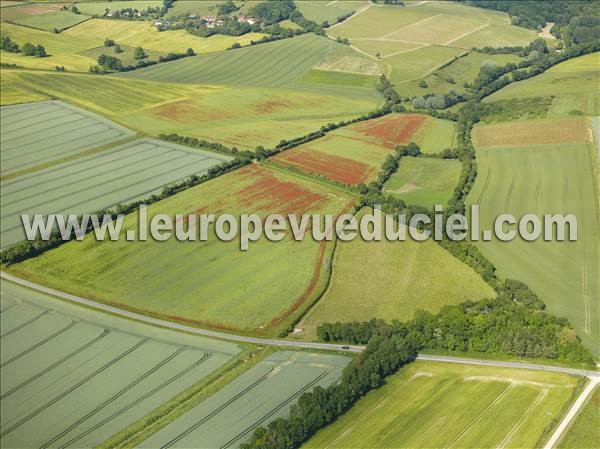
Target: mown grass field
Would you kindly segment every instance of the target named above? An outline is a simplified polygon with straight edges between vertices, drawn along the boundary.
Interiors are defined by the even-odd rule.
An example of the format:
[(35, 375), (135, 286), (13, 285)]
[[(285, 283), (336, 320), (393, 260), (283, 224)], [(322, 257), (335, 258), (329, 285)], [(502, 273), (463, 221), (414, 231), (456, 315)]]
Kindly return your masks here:
[(542, 97), (553, 97), (553, 103), (547, 114), (548, 117), (561, 117), (571, 115), (600, 115), (600, 94), (597, 87), (600, 83), (600, 53), (593, 53), (564, 62), (553, 67), (542, 74), (525, 81), (514, 83), (488, 97), (485, 101), (505, 100), (513, 98)]
[(349, 359), (343, 356), (282, 351), (273, 354), (244, 373), (212, 396), (141, 443), (138, 447), (147, 448), (163, 447), (186, 448), (196, 445), (201, 441), (203, 447), (237, 447), (250, 437), (254, 429), (260, 425), (264, 426), (274, 419), (287, 416), (291, 407), (303, 393), (311, 390), (317, 385), (325, 387), (337, 381)]
[(333, 271), (327, 291), (297, 326), (305, 330), (298, 337), (311, 339), (315, 338), (318, 325), (325, 322), (340, 322), (363, 321), (373, 318), (409, 320), (418, 308), (434, 312), (445, 305), (495, 296), (493, 290), (478, 274), (443, 249), (433, 241), (415, 242), (408, 236), (406, 241), (386, 241), (385, 236), (382, 241), (366, 242), (359, 237), (350, 242), (338, 241), (333, 262)]
[(154, 82), (120, 77), (14, 71), (3, 71), (3, 103), (12, 103), (42, 96), (61, 99), (105, 115), (115, 121), (132, 129), (154, 136), (160, 133), (175, 133), (203, 138), (244, 149), (253, 149), (256, 145), (274, 146), (282, 140), (300, 136), (319, 129), (323, 124), (353, 118), (374, 109), (380, 101), (373, 89), (367, 98), (349, 98), (327, 93), (285, 89), (270, 89), (254, 87), (230, 87)]
[[(372, 99), (375, 94), (373, 89), (359, 89), (351, 86), (326, 84), (304, 83), (300, 81), (305, 74), (324, 60), (331, 64), (331, 54), (336, 61), (349, 57), (341, 50), (344, 46), (324, 37), (309, 34), (245, 48), (188, 58), (135, 71), (122, 75), (132, 78), (168, 82), (238, 86), (293, 88), (328, 94), (335, 94)], [(336, 70), (340, 72), (346, 63), (342, 61)], [(365, 60), (355, 53), (354, 57), (360, 61)]]
[(229, 159), (225, 156), (210, 152), (192, 149), (152, 139), (140, 139), (122, 145), (2, 182), (1, 246), (5, 247), (24, 239), (25, 235), (22, 227), (21, 214), (72, 214), (91, 213), (114, 205), (148, 197), (153, 193), (157, 193), (166, 185), (195, 174), (204, 174), (208, 169)]
[(344, 184), (355, 185), (369, 182), (375, 179), (385, 159), (397, 145), (413, 141), (420, 144), (429, 151), (438, 151), (443, 148), (452, 146), (454, 135), (453, 123), (422, 115), (408, 114), (392, 114), (383, 117), (359, 123), (330, 132), (324, 137), (286, 151), (272, 158), (273, 162), (327, 178)]
[(577, 383), (577, 379), (567, 375), (501, 368), (475, 367), (441, 363), (417, 361), (402, 369), (382, 387), (369, 393), (348, 412), (332, 424), (317, 433), (303, 448), (409, 448), (461, 448), (502, 447), (513, 448), (538, 447), (547, 426), (560, 417), (561, 409), (568, 403)]
[(561, 449), (578, 449), (595, 448), (600, 447), (600, 390), (597, 386), (591, 397), (572, 425), (567, 431), (565, 437), (559, 442), (558, 447)]
[(2, 121), (1, 142), (2, 146), (1, 161), (2, 168), (0, 173), (3, 177), (44, 165), (50, 164), (63, 158), (75, 155), (80, 152), (109, 144), (133, 135), (135, 133), (100, 116), (59, 101), (47, 101), (2, 107), (0, 111)]
[[(251, 245), (248, 253), (240, 251), (239, 237), (229, 242), (219, 241), (211, 231), (208, 241), (182, 242), (172, 239), (166, 242), (148, 241), (125, 241), (125, 229), (138, 230), (137, 213), (126, 217), (120, 241), (114, 242), (96, 242), (93, 238), (66, 244), (39, 257), (11, 267), (9, 271), (67, 291), (75, 292), (101, 301), (187, 323), (241, 331), (276, 334), (309, 305), (322, 290), (327, 273), (327, 266), (324, 262), (333, 245), (314, 241), (310, 236), (299, 242), (289, 236), (279, 242), (268, 241), (265, 237)], [(349, 210), (355, 200), (345, 193), (254, 164), (185, 191), (148, 207), (148, 217), (158, 213), (174, 214), (271, 213), (329, 213), (338, 214)]]
[(198, 383), (238, 354), (241, 350), (235, 345), (140, 324), (66, 303), (3, 280), (1, 302), (1, 394), (0, 399), (2, 431), (0, 441), (3, 447), (94, 447), (186, 389)]
[(445, 205), (451, 197), (458, 182), (462, 167), (459, 161), (427, 158), (404, 157), (400, 162), (400, 166), (397, 172), (393, 174), (384, 187), (384, 192), (395, 196), (403, 200), (408, 204), (414, 204), (426, 207), (432, 210), (436, 204)]
[[(541, 239), (530, 242), (517, 238), (508, 244), (497, 240), (478, 243), (479, 248), (497, 267), (501, 276), (522, 280), (528, 284), (547, 305), (550, 313), (568, 318), (590, 350), (598, 352), (598, 321), (600, 304), (598, 239), (599, 233), (593, 155), (593, 145), (584, 143), (564, 143), (547, 145), (523, 145), (510, 147), (477, 149), (478, 176), (467, 202), (480, 205), (481, 229), (493, 229), (493, 222), (498, 214), (510, 213), (519, 219), (523, 214), (531, 213), (539, 215), (561, 213), (572, 213), (577, 219), (577, 242), (545, 241)], [(518, 135), (518, 131), (513, 132), (505, 128), (506, 136)], [(514, 127), (521, 128), (525, 122), (515, 122)]]
[(388, 76), (401, 90), (410, 91), (414, 96), (414, 88), (402, 85), (428, 76), (436, 70), (453, 59), (466, 53), (473, 47), (525, 45), (537, 37), (535, 31), (510, 25), (509, 17), (504, 13), (471, 7), (451, 2), (423, 2), (406, 7), (373, 5), (360, 14), (343, 23), (328, 30), (331, 36), (349, 38), (353, 46), (377, 58), (385, 65)]

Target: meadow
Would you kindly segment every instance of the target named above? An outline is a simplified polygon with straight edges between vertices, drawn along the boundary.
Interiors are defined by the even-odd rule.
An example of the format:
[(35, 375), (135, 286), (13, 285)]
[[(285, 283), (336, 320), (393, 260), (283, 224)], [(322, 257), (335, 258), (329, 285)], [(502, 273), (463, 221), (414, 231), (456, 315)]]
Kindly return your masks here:
[(445, 205), (451, 197), (458, 182), (462, 167), (459, 161), (453, 160), (426, 158), (405, 157), (401, 159), (399, 168), (384, 185), (384, 192), (395, 196), (403, 200), (408, 204), (420, 205), (432, 210), (435, 204)]
[(122, 145), (2, 182), (1, 246), (5, 247), (24, 239), (25, 235), (21, 223), (21, 214), (73, 214), (90, 213), (110, 207), (114, 205), (148, 197), (153, 193), (157, 193), (166, 185), (195, 174), (200, 175), (205, 173), (208, 169), (229, 159), (225, 156), (205, 151), (192, 149), (152, 139), (140, 139)]
[(385, 159), (397, 145), (406, 144), (412, 141), (422, 144), (426, 151), (439, 151), (443, 148), (452, 146), (454, 135), (453, 123), (422, 115), (406, 114), (391, 114), (383, 117), (359, 123), (333, 131), (321, 138), (286, 151), (270, 159), (274, 163), (285, 166), (290, 166), (302, 171), (321, 176), (343, 184), (356, 185), (369, 182), (375, 179)]
[(247, 439), (257, 426), (264, 426), (274, 419), (287, 416), (291, 407), (301, 395), (316, 386), (326, 387), (337, 381), (349, 359), (342, 356), (300, 352), (280, 351), (271, 355), (241, 375), (232, 382), (182, 416), (152, 435), (138, 446), (142, 448), (186, 448), (191, 447), (201, 441), (203, 447), (237, 447)]
[(576, 378), (567, 375), (515, 369), (480, 367), (417, 361), (403, 368), (382, 387), (367, 394), (348, 412), (335, 422), (319, 432), (302, 447), (306, 449), (315, 448), (428, 448), (506, 447), (511, 448), (538, 447), (547, 427), (560, 416), (563, 407), (567, 405), (578, 382)]
[[(503, 129), (506, 137), (514, 146), (477, 149), (478, 176), (468, 199), (469, 204), (480, 204), (480, 229), (493, 229), (493, 221), (500, 213), (509, 213), (518, 218), (524, 214), (571, 213), (577, 218), (577, 241), (545, 241), (541, 239), (531, 242), (517, 238), (509, 244), (496, 240), (477, 243), (480, 249), (496, 266), (501, 276), (521, 280), (527, 283), (547, 305), (550, 313), (568, 318), (590, 350), (597, 352), (599, 337), (599, 278), (598, 217), (595, 209), (597, 204), (593, 158), (593, 147), (591, 143), (561, 143), (542, 145), (531, 145), (527, 137), (520, 146), (510, 140), (524, 127), (533, 132), (539, 122), (535, 121), (531, 124), (527, 122), (514, 122), (515, 130)], [(564, 129), (562, 120), (545, 124), (550, 136), (553, 128)]]
[[(330, 36), (348, 38), (357, 49), (379, 59), (386, 68), (387, 75), (400, 91), (414, 93), (412, 82), (428, 76), (457, 57), (465, 55), (472, 47), (525, 45), (537, 37), (535, 31), (510, 25), (509, 17), (504, 13), (462, 5), (452, 2), (422, 2), (406, 7), (371, 5), (360, 14), (328, 30)], [(403, 86), (406, 82), (411, 86)]]
[[(333, 242), (317, 242), (308, 237), (299, 242), (289, 236), (276, 243), (263, 237), (250, 245), (248, 253), (240, 251), (239, 237), (229, 242), (220, 241), (213, 233), (213, 226), (207, 241), (132, 241), (125, 241), (125, 231), (139, 229), (137, 213), (131, 213), (124, 221), (121, 239), (115, 242), (98, 242), (93, 238), (66, 244), (37, 258), (10, 267), (9, 271), (58, 288), (118, 306), (177, 321), (203, 326), (241, 331), (276, 335), (308, 307), (321, 292), (328, 274), (328, 260)], [(187, 190), (148, 207), (148, 217), (158, 213), (174, 214), (227, 213), (237, 215), (241, 213), (267, 214), (340, 213), (347, 212), (355, 200), (346, 193), (254, 164)]]
[(63, 159), (94, 148), (109, 144), (133, 135), (133, 132), (91, 112), (57, 101), (45, 101), (4, 107), (0, 108), (0, 115), (3, 124), (0, 136), (2, 145), (1, 162), (2, 168), (0, 172), (3, 177), (34, 170), (36, 167), (49, 165)]
[(154, 136), (160, 133), (174, 133), (193, 136), (223, 143), (227, 145), (253, 149), (257, 145), (274, 146), (282, 140), (300, 136), (319, 129), (324, 123), (350, 119), (375, 109), (381, 99), (373, 88), (350, 89), (359, 93), (355, 96), (340, 96), (338, 87), (309, 90), (250, 87), (233, 87), (157, 82), (113, 76), (106, 76), (18, 71), (3, 71), (3, 92), (2, 101), (8, 103), (20, 101), (27, 96), (57, 98), (102, 114), (127, 127)]
[(565, 437), (558, 443), (558, 448), (563, 449), (580, 449), (600, 447), (600, 388), (597, 387), (575, 421), (567, 431)]
[(600, 94), (597, 88), (600, 82), (600, 53), (593, 53), (564, 62), (553, 67), (542, 74), (524, 81), (513, 83), (490, 96), (485, 101), (507, 100), (513, 98), (550, 97), (554, 100), (547, 114), (548, 118), (562, 117), (572, 115), (600, 115)]
[(435, 312), (445, 305), (495, 296), (492, 288), (475, 272), (432, 241), (416, 242), (409, 237), (404, 241), (378, 241), (366, 242), (359, 237), (350, 242), (338, 241), (333, 260), (333, 271), (327, 290), (314, 307), (309, 310), (297, 327), (304, 329), (304, 333), (294, 334), (302, 338), (315, 339), (318, 325), (325, 322), (341, 322), (362, 321), (372, 318), (409, 320), (418, 309)]
[(2, 427), (0, 441), (3, 447), (94, 447), (191, 386), (195, 385), (240, 353), (240, 349), (235, 345), (140, 324), (63, 302), (2, 280), (1, 314), (2, 332), (0, 357), (1, 387), (0, 405)]
[(338, 1), (334, 2), (312, 1), (301, 1), (296, 3), (298, 9), (307, 20), (311, 20), (319, 24), (326, 22), (329, 24), (333, 24), (337, 22), (339, 18), (349, 14), (354, 11), (357, 11), (364, 7), (368, 4), (367, 1)]

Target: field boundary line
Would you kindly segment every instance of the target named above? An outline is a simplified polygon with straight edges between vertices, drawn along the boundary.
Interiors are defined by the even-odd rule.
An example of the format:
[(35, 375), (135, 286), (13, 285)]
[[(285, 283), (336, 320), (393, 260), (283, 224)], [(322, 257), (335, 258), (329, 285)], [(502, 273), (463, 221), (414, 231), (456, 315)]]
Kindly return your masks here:
[(369, 3), (344, 20), (336, 23), (329, 27), (328, 30), (335, 28), (337, 26), (348, 22), (364, 12), (371, 8), (373, 5), (370, 1)]
[(538, 396), (535, 400), (527, 409), (514, 425), (509, 432), (499, 444), (496, 449), (504, 449), (505, 447), (512, 439), (523, 423), (527, 418), (530, 414), (537, 406), (548, 394), (548, 390), (544, 389)]
[[(230, 333), (199, 328), (176, 323), (111, 306), (47, 287), (18, 277), (0, 270), (0, 279), (14, 283), (26, 288), (103, 312), (151, 325), (191, 334), (225, 340), (278, 347), (284, 347), (309, 349), (343, 351), (350, 352), (361, 352), (367, 347), (360, 345), (350, 345), (314, 342), (303, 342), (297, 341), (244, 336)], [(555, 365), (546, 365), (524, 362), (466, 358), (456, 356), (430, 355), (425, 354), (417, 356), (417, 360), (498, 367), (514, 368), (563, 373), (600, 380), (600, 371), (573, 368)]]
[(460, 39), (476, 32), (480, 30), (489, 26), (491, 24), (487, 23), (485, 24), (480, 26), (470, 31), (465, 33), (442, 44), (443, 46), (447, 46), (455, 42)]
[(446, 14), (440, 13), (423, 19), (403, 27), (401, 27), (393, 31), (380, 36), (381, 38), (385, 38), (394, 34), (397, 32), (406, 30), (410, 28), (415, 26), (420, 25), (425, 22), (432, 20)]

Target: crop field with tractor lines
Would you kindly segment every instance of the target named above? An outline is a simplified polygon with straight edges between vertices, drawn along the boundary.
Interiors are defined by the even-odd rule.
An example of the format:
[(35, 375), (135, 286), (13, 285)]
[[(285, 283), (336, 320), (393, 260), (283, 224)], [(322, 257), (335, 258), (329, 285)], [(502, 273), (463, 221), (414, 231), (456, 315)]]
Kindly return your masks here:
[(32, 169), (90, 149), (115, 142), (134, 135), (132, 131), (122, 127), (100, 116), (59, 101), (45, 101), (36, 103), (2, 107), (0, 111), (2, 121), (1, 142), (3, 148), (1, 156), (2, 168), (1, 172), (2, 177)]
[(0, 439), (3, 447), (94, 447), (184, 390), (199, 382), (238, 354), (241, 350), (235, 345), (146, 326), (72, 305), (3, 281), (1, 303), (1, 388), (0, 405), (2, 412)]
[(21, 214), (33, 214), (90, 213), (110, 207), (114, 205), (148, 197), (153, 193), (157, 193), (166, 185), (193, 175), (202, 175), (210, 168), (230, 159), (225, 156), (210, 152), (192, 149), (152, 139), (139, 139), (116, 147), (86, 156), (35, 172), (1, 182), (2, 192), (2, 248), (26, 238), (21, 223)]
[(140, 448), (187, 448), (202, 440), (203, 447), (226, 448), (235, 448), (245, 441), (255, 428), (279, 417), (286, 417), (293, 403), (304, 393), (317, 386), (325, 387), (337, 381), (349, 359), (343, 356), (323, 354), (313, 354), (285, 351), (280, 351), (271, 355), (241, 375), (232, 382), (212, 396), (141, 443)]
[[(552, 313), (568, 318), (578, 331), (579, 335), (591, 350), (597, 351), (599, 338), (598, 301), (600, 294), (598, 242), (599, 234), (598, 216), (595, 212), (595, 180), (592, 160), (593, 144), (580, 142), (581, 134), (570, 135), (574, 143), (562, 143), (532, 145), (528, 133), (520, 145), (513, 141), (524, 125), (534, 133), (540, 122), (536, 121), (528, 125), (526, 121), (506, 123), (503, 134), (512, 146), (477, 148), (477, 155), (479, 175), (469, 197), (469, 204), (480, 204), (481, 229), (493, 229), (493, 221), (499, 213), (509, 213), (518, 218), (527, 213), (551, 213), (574, 214), (577, 219), (577, 241), (545, 241), (541, 238), (532, 243), (517, 237), (510, 245), (498, 240), (479, 243), (480, 250), (493, 262), (503, 276), (527, 282), (546, 304)], [(561, 120), (551, 122), (557, 130), (565, 130)], [(552, 129), (551, 123), (547, 134), (554, 140)], [(485, 134), (485, 126), (476, 133)]]
[(334, 423), (318, 433), (302, 447), (339, 449), (351, 447), (357, 449), (412, 448), (473, 448), (488, 447), (511, 448), (537, 447), (548, 425), (559, 416), (562, 408), (568, 404), (577, 385), (577, 379), (567, 375), (520, 370), (454, 365), (418, 361), (400, 370), (381, 388), (371, 392), (361, 399), (355, 407)]

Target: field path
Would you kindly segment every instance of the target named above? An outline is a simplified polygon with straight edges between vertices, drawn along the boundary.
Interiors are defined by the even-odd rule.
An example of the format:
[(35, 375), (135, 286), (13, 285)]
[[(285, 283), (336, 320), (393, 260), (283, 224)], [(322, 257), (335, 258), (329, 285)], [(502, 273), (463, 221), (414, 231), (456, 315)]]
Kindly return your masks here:
[(590, 379), (590, 381), (579, 397), (578, 397), (560, 423), (550, 438), (544, 446), (543, 449), (553, 449), (556, 445), (571, 422), (577, 415), (585, 403), (587, 399), (591, 394), (600, 382), (600, 378), (596, 377)]
[(370, 3), (365, 6), (355, 12), (355, 13), (344, 20), (336, 23), (328, 28), (328, 30), (329, 30), (343, 23), (346, 23), (364, 12), (372, 7), (373, 5), (374, 4)]

